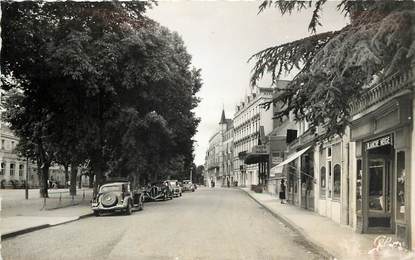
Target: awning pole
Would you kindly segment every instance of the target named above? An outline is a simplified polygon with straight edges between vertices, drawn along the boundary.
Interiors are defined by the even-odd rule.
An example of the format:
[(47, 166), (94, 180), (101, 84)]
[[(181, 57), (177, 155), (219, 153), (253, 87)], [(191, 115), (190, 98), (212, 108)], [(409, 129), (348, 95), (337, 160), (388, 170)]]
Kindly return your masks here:
[[(312, 176), (300, 170), (299, 169), (300, 173), (301, 173), (307, 176), (313, 180), (313, 183), (316, 183), (316, 178), (315, 180), (314, 176)], [(296, 170), (297, 170), (297, 168), (293, 166), (288, 164), (288, 166)], [(299, 178), (298, 176), (297, 178)]]

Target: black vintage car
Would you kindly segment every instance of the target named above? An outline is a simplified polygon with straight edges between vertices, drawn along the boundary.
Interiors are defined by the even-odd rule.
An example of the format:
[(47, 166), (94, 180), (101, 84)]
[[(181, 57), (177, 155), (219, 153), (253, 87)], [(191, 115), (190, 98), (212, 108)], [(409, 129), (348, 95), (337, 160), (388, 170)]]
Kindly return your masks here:
[(104, 212), (111, 212), (118, 211), (123, 212), (129, 216), (133, 210), (143, 210), (143, 205), (144, 197), (142, 191), (138, 190), (131, 190), (130, 183), (129, 181), (117, 181), (115, 182), (109, 182), (103, 185), (99, 188), (99, 192), (96, 197), (92, 201), (92, 208), (94, 215), (98, 216)]
[(157, 182), (147, 185), (147, 186), (144, 193), (144, 197), (146, 201), (155, 201), (162, 200), (173, 199), (173, 190), (169, 182), (165, 181), (161, 182)]

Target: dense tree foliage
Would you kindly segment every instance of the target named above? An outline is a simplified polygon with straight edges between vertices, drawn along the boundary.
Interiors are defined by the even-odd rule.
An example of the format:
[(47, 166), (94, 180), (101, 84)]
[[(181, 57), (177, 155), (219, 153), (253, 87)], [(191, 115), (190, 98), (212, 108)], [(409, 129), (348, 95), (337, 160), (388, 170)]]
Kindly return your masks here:
[(318, 137), (324, 139), (329, 138), (336, 134), (342, 134), (350, 116), (350, 103), (360, 96), (367, 87), (373, 85), (376, 81), (400, 72), (409, 70), (414, 60), (415, 48), (415, 29), (414, 25), (415, 17), (415, 4), (411, 1), (357, 1), (343, 0), (338, 4), (339, 16), (341, 12), (350, 18), (350, 23), (339, 31), (327, 32), (316, 34), (316, 28), (321, 25), (319, 16), (327, 0), (307, 1), (278, 1), (266, 0), (259, 6), (260, 12), (269, 7), (276, 7), (283, 14), (312, 9), (313, 13), (309, 26), (312, 35), (303, 39), (268, 48), (257, 53), (250, 58), (256, 61), (252, 75), (251, 82), (254, 86), (265, 73), (271, 73), (274, 84), (283, 73), (289, 73), (296, 69), (300, 70), (286, 89), (279, 89), (279, 96), (272, 102), (263, 104), (267, 108), (273, 104), (280, 103), (284, 105), (282, 110), (276, 114), (276, 118), (281, 118), (293, 112), (298, 120), (306, 119), (310, 124), (311, 131), (315, 132), (318, 126), (327, 126), (327, 133)]
[[(47, 3), (35, 2), (3, 3), (2, 33), (3, 45), (1, 61), (3, 78), (3, 88), (11, 94), (7, 104), (8, 112), (6, 118), (21, 139), (21, 146), (27, 147), (26, 143), (36, 143), (37, 134), (46, 140), (47, 150), (52, 156), (51, 161), (70, 164), (72, 169), (87, 160), (96, 177), (97, 184), (101, 183), (105, 173), (114, 176), (131, 176), (135, 179), (153, 180), (165, 176), (174, 162), (180, 158), (183, 169), (189, 168), (193, 160), (192, 139), (199, 121), (191, 110), (197, 106), (198, 100), (195, 95), (201, 87), (200, 72), (191, 68), (191, 59), (181, 38), (143, 15), (148, 2), (86, 2), (82, 3), (68, 2)], [(27, 133), (23, 131), (39, 124), (45, 132)], [(33, 152), (33, 158), (37, 159), (41, 154)], [(35, 105), (38, 111), (30, 107)]]

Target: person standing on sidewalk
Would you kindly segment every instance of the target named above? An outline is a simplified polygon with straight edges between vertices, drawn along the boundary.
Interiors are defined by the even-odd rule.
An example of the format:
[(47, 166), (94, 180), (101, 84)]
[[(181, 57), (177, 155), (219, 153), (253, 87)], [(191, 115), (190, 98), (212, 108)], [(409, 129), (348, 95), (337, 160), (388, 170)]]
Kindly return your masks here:
[(285, 204), (286, 194), (286, 188), (285, 181), (286, 180), (282, 179), (280, 184), (280, 188), (279, 197), (281, 201), (281, 204)]

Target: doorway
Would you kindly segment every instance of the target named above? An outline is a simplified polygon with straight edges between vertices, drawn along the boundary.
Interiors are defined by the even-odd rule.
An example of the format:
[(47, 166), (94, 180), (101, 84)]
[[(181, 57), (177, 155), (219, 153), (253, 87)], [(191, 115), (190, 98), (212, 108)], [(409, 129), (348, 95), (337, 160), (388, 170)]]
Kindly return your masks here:
[(393, 193), (393, 159), (394, 151), (393, 146), (390, 145), (368, 150), (367, 171), (367, 231), (370, 233), (389, 233), (394, 232), (393, 208), (393, 200), (391, 197)]

